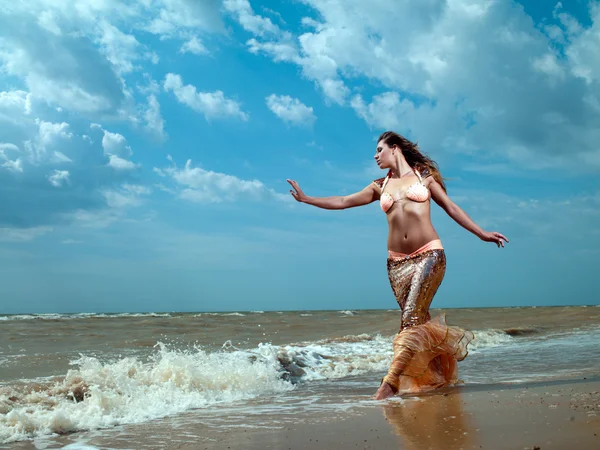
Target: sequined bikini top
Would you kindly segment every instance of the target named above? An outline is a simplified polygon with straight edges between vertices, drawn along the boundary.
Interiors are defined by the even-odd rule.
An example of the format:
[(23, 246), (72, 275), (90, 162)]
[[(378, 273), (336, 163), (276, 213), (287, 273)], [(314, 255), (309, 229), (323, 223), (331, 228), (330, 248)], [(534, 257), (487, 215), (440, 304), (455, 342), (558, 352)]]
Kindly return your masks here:
[[(416, 169), (413, 169), (419, 180), (408, 187), (404, 192), (404, 196), (410, 200), (417, 202), (426, 202), (429, 198), (429, 189), (422, 183), (423, 177)], [(387, 213), (394, 203), (403, 199), (403, 196), (396, 193), (395, 198), (387, 192), (383, 192), (387, 183), (389, 180), (389, 174), (384, 178), (373, 181), (382, 191), (380, 198), (380, 205), (383, 212)], [(429, 175), (429, 171), (425, 168), (424, 173), (425, 177)]]

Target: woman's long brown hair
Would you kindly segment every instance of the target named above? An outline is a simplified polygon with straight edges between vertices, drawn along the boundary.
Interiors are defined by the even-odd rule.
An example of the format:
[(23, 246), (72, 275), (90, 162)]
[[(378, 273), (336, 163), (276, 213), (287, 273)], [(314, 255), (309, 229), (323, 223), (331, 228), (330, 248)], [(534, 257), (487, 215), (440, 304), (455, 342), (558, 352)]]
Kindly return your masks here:
[(438, 166), (436, 162), (420, 151), (417, 144), (412, 142), (399, 134), (391, 131), (386, 131), (379, 137), (378, 142), (383, 141), (390, 147), (396, 145), (402, 152), (408, 164), (413, 168), (421, 172), (423, 168), (427, 168), (436, 181), (440, 184), (444, 191), (446, 191), (446, 187)]

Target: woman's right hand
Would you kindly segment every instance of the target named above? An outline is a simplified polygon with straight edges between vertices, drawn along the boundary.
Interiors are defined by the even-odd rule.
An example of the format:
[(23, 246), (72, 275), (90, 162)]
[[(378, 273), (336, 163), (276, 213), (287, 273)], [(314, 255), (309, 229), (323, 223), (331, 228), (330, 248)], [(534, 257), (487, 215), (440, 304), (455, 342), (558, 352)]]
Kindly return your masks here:
[(498, 232), (483, 232), (483, 233), (480, 237), (483, 241), (496, 243), (499, 248), (504, 246), (504, 241), (509, 242), (507, 238), (505, 236)]
[(305, 201), (307, 197), (303, 192), (296, 181), (288, 179), (286, 181), (292, 186), (293, 190), (290, 190), (291, 195), (299, 202), (303, 202)]

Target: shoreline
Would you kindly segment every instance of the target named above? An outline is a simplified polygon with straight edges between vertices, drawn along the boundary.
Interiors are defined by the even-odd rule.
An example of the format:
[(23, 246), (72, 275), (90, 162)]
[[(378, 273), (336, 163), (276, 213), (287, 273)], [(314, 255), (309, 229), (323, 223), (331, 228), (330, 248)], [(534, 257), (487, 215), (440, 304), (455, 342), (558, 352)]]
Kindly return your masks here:
[[(244, 313), (268, 313), (285, 312), (289, 313), (294, 312), (325, 312), (354, 311), (386, 311), (394, 308), (348, 308), (346, 309), (325, 309), (303, 310), (232, 310), (218, 311), (214, 310), (200, 311), (124, 311), (116, 312), (96, 311), (58, 312), (54, 311), (50, 312), (32, 312), (4, 313), (0, 312), (0, 316), (51, 315), (101, 314), (111, 315), (126, 314), (199, 314), (206, 313), (217, 314)], [(437, 307), (433, 307), (430, 309), (447, 310), (459, 310), (463, 309), (467, 310), (478, 309), (476, 310), (493, 309), (522, 309), (580, 307), (600, 307), (600, 304), (579, 304), (577, 305), (569, 304), (563, 305), (518, 305), (496, 306), (467, 306), (455, 307), (451, 306)]]
[[(463, 385), (442, 388), (419, 396), (395, 397), (380, 402), (370, 400), (377, 387), (358, 389), (358, 402), (345, 410), (325, 414), (317, 410), (284, 418), (279, 416), (276, 411), (252, 417), (237, 424), (226, 415), (220, 416), (222, 425), (210, 426), (202, 422), (201, 410), (187, 412), (174, 416), (143, 423), (119, 426), (115, 428), (83, 432), (0, 445), (0, 448), (19, 449), (32, 448), (59, 449), (69, 445), (73, 448), (159, 448), (183, 450), (210, 449), (332, 449), (403, 449), (407, 450), (436, 449), (575, 449), (600, 448), (600, 377), (517, 384)], [(329, 391), (332, 401), (344, 401), (343, 392)]]

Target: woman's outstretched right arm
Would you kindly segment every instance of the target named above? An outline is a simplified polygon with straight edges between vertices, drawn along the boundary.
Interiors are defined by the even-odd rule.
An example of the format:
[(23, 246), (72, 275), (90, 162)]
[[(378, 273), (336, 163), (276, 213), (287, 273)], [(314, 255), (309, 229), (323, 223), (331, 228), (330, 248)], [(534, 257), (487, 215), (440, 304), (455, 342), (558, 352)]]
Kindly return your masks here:
[(353, 194), (342, 196), (320, 197), (311, 197), (304, 194), (295, 180), (287, 180), (294, 189), (289, 191), (295, 199), (300, 202), (309, 204), (323, 209), (338, 210), (361, 206), (371, 203), (379, 198), (379, 193), (376, 187), (373, 183), (367, 186), (362, 190)]

